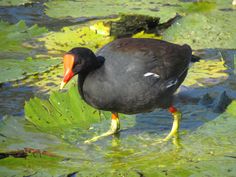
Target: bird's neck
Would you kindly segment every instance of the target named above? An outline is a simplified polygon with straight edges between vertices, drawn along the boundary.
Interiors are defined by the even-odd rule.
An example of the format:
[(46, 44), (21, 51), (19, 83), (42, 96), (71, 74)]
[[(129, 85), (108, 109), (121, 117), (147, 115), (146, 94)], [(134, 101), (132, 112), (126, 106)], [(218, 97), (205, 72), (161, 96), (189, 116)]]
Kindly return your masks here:
[(87, 73), (88, 74), (82, 73), (78, 75), (78, 87), (79, 93), (82, 99), (84, 99), (83, 88), (83, 86), (86, 76), (89, 74)]
[(89, 73), (101, 67), (104, 63), (105, 59), (103, 57), (99, 56), (98, 55), (96, 64), (92, 65), (94, 66), (92, 67), (88, 70), (85, 71), (78, 74), (78, 89), (80, 94), (83, 99), (84, 99), (83, 89), (83, 85), (86, 78)]

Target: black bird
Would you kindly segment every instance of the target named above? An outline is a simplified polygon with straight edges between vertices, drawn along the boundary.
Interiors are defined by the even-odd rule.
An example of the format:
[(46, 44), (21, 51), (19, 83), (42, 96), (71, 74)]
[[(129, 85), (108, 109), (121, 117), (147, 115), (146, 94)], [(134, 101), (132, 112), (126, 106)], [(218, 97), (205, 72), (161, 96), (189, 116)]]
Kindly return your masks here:
[(61, 84), (61, 90), (69, 80), (74, 76), (78, 74), (78, 86), (79, 92), (83, 100), (88, 104), (98, 109), (112, 112), (112, 120), (111, 127), (109, 131), (91, 139), (85, 142), (92, 142), (102, 137), (114, 134), (118, 132), (120, 128), (118, 113), (131, 114), (149, 112), (157, 108), (161, 108), (168, 109), (172, 115), (174, 120), (171, 132), (163, 140), (167, 140), (177, 134), (181, 116), (181, 112), (176, 109), (173, 105), (173, 94), (184, 80), (187, 74), (189, 65), (193, 57), (191, 48), (187, 45), (179, 45), (160, 40), (143, 38), (122, 38), (109, 43), (102, 48), (95, 54), (88, 48), (77, 47), (72, 49), (64, 55), (64, 78)]

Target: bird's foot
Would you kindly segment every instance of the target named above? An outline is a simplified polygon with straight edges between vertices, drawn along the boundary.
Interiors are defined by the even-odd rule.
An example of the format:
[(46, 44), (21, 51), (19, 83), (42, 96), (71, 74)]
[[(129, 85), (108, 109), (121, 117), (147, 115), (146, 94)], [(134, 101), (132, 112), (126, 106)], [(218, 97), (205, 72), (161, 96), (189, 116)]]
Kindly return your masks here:
[(157, 145), (164, 145), (171, 140), (173, 145), (178, 148), (178, 149), (182, 147), (179, 136), (178, 135), (177, 133), (176, 135), (168, 139), (168, 140), (164, 138), (165, 139), (160, 139), (153, 142), (155, 143), (151, 144), (156, 146)]
[(154, 144), (159, 144), (167, 142), (172, 139), (173, 141), (172, 140), (173, 144), (176, 144), (174, 145), (179, 146), (179, 137), (178, 130), (180, 121), (182, 114), (181, 116), (181, 112), (180, 112), (176, 110), (172, 112), (172, 116), (174, 120), (173, 123), (172, 128), (169, 134), (164, 138), (154, 142), (156, 143)]
[(85, 144), (89, 144), (98, 140), (104, 137), (108, 136), (113, 135), (119, 132), (120, 128), (120, 126), (119, 119), (112, 119), (111, 125), (110, 129), (106, 132), (98, 136), (96, 136), (88, 140), (84, 141)]
[(162, 141), (165, 142), (169, 141), (171, 138), (176, 137), (174, 138), (178, 137), (178, 133), (179, 125), (182, 115), (181, 112), (177, 111), (176, 111), (172, 113), (173, 119), (174, 119), (171, 131), (170, 132)]

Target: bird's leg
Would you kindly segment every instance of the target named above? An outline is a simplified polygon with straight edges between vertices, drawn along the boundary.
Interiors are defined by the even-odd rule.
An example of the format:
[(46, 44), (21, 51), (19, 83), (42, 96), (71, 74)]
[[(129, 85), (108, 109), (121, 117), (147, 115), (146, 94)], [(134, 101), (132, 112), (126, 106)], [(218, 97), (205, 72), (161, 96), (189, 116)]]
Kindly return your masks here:
[(84, 143), (91, 143), (96, 141), (101, 138), (112, 135), (118, 132), (119, 132), (120, 128), (120, 123), (118, 115), (118, 113), (114, 113), (113, 111), (111, 119), (111, 124), (110, 129), (106, 132), (98, 136), (96, 136), (91, 139), (85, 141)]
[(172, 128), (170, 132), (163, 140), (163, 141), (167, 141), (173, 137), (176, 137), (174, 138), (178, 137), (178, 132), (180, 121), (182, 116), (181, 112), (176, 109), (175, 107), (171, 106), (169, 108), (169, 112), (171, 113), (174, 120), (173, 119), (173, 123)]

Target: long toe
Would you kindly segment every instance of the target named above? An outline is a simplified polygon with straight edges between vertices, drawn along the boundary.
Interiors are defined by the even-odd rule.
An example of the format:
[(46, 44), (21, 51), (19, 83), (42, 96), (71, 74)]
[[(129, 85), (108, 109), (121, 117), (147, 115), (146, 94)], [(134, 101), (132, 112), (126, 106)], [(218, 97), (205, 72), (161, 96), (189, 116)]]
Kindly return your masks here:
[(84, 141), (85, 144), (89, 144), (95, 142), (100, 139), (104, 137), (110, 136), (115, 134), (119, 132), (119, 130), (110, 129), (110, 130), (98, 136), (96, 136), (88, 140)]
[(113, 135), (119, 132), (120, 128), (120, 123), (119, 118), (117, 113), (112, 113), (112, 118), (111, 123), (110, 130), (109, 130), (106, 132), (98, 136), (96, 136), (91, 139), (85, 141), (84, 143), (87, 144), (94, 142), (104, 137), (106, 137), (112, 135)]

